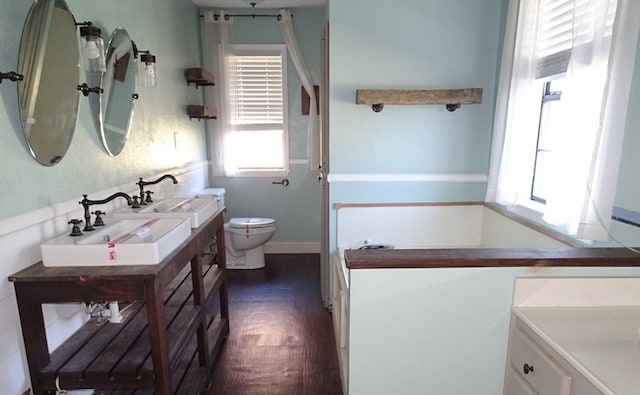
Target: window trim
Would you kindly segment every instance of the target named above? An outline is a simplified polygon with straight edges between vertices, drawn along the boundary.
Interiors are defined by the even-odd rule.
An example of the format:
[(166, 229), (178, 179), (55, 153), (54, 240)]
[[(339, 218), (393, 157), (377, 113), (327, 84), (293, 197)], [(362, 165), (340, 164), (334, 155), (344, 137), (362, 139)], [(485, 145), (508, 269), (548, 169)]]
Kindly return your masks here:
[(279, 54), (282, 59), (283, 111), (283, 120), (282, 124), (283, 130), (282, 142), (283, 156), (283, 167), (278, 169), (240, 168), (235, 168), (235, 173), (229, 177), (282, 177), (286, 176), (290, 173), (289, 160), (289, 116), (288, 85), (288, 72), (287, 68), (288, 58), (286, 45), (282, 44), (233, 44), (229, 46), (233, 55), (247, 56), (274, 55)]

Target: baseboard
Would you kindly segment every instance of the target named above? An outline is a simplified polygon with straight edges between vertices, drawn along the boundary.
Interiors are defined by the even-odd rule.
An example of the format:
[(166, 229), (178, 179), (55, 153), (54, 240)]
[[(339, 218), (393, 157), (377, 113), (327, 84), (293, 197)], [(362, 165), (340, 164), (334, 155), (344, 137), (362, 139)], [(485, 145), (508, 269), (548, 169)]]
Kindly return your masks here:
[(265, 254), (285, 254), (308, 253), (320, 253), (320, 242), (275, 242), (265, 244), (264, 248)]

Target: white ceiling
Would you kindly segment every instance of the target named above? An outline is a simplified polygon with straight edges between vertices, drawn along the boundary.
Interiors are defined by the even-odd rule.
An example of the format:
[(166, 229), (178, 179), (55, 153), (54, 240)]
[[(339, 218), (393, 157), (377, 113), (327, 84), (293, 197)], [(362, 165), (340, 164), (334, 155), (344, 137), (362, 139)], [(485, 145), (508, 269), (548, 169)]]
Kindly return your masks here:
[(203, 8), (251, 8), (250, 2), (256, 1), (255, 9), (262, 8), (276, 9), (283, 8), (310, 7), (317, 7), (326, 5), (326, 0), (193, 0), (193, 3), (197, 6)]

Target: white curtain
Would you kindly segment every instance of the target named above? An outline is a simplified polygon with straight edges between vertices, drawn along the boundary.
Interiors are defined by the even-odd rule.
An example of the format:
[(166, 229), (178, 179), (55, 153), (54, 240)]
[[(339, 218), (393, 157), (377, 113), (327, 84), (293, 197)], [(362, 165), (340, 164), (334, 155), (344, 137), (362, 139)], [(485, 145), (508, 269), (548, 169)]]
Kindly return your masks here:
[(217, 111), (217, 122), (207, 122), (207, 129), (210, 140), (213, 176), (228, 176), (236, 174), (237, 168), (225, 154), (225, 145), (232, 132), (228, 111), (228, 93), (227, 84), (230, 79), (230, 73), (229, 62), (232, 55), (230, 40), (233, 18), (224, 11), (215, 12), (211, 10), (205, 12), (202, 39), (204, 63), (205, 69), (217, 70), (216, 90), (206, 90), (207, 103), (216, 103)]
[[(555, 160), (543, 219), (551, 224), (564, 227), (568, 234), (591, 240), (607, 240), (626, 116), (626, 111), (638, 33), (640, 2), (633, 0), (619, 0), (612, 34), (607, 29), (607, 18), (612, 18), (616, 0), (574, 0), (581, 5), (573, 13), (573, 24), (570, 38), (571, 43), (561, 99), (556, 106), (562, 113), (563, 121), (558, 130), (563, 133), (554, 133), (553, 149)], [(498, 97), (487, 200), (509, 205), (521, 203), (529, 199), (537, 135), (539, 112), (530, 110), (540, 108), (541, 82), (535, 78), (540, 62), (536, 49), (536, 37), (541, 24), (540, 0), (511, 1)], [(591, 40), (584, 45), (584, 30), (591, 33)], [(515, 36), (515, 43), (510, 46), (509, 40)]]
[(320, 163), (320, 142), (319, 117), (316, 111), (317, 102), (315, 96), (314, 83), (310, 72), (305, 63), (293, 30), (291, 11), (282, 8), (279, 12), (278, 22), (289, 53), (301, 80), (303, 86), (309, 95), (310, 99), (310, 107), (308, 123), (308, 143), (307, 148), (308, 166), (310, 170), (317, 170), (317, 167)]

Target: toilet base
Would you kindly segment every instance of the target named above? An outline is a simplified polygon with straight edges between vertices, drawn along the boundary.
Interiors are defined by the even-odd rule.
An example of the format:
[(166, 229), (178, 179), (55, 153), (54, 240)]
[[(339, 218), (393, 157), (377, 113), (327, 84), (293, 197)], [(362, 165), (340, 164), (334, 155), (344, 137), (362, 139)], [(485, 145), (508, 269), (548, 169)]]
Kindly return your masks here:
[(227, 269), (231, 270), (244, 269), (257, 269), (265, 267), (264, 249), (263, 246), (260, 246), (251, 250), (247, 250), (243, 255), (239, 257), (235, 257), (230, 254), (226, 250), (226, 265)]

